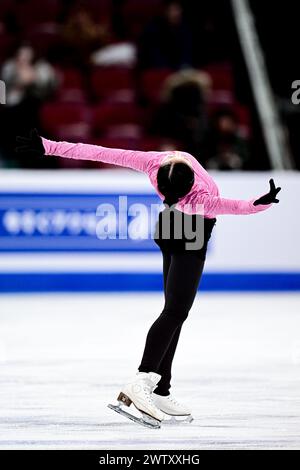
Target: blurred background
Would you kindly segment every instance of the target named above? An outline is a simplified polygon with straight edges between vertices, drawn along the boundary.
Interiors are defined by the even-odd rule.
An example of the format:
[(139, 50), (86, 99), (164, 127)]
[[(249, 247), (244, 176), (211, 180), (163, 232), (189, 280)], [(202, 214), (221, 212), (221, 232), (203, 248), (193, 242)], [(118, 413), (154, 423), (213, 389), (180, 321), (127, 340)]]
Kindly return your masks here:
[[(181, 149), (192, 153), (208, 168), (224, 170), (264, 170), (272, 168), (259, 118), (240, 37), (231, 0), (216, 0), (196, 2), (168, 0), (44, 0), (42, 8), (39, 0), (0, 0), (0, 75), (6, 86), (6, 105), (0, 108), (0, 166), (6, 168), (94, 168), (94, 164), (50, 159), (40, 160), (31, 155), (21, 159), (14, 153), (14, 139), (16, 134), (24, 134), (36, 126), (44, 136), (55, 139), (87, 142), (115, 147), (138, 149)], [(262, 2), (254, 0), (249, 3), (255, 20), (255, 32), (259, 38), (265, 58), (266, 65), (293, 167), (299, 167), (297, 129), (299, 122), (299, 109), (291, 104), (291, 83), (297, 79), (295, 62), (292, 55), (285, 53), (291, 45), (297, 27), (292, 2), (288, 1), (285, 5), (272, 5), (272, 21), (270, 21), (270, 8)]]
[[(39, 0), (0, 0), (0, 74), (6, 90), (5, 103), (0, 105), (0, 186), (1, 210), (0, 237), (2, 289), (50, 289), (117, 289), (141, 290), (161, 289), (160, 258), (153, 240), (98, 240), (95, 235), (97, 220), (95, 213), (98, 202), (111, 202), (118, 209), (118, 193), (129, 196), (132, 203), (143, 200), (148, 207), (158, 200), (144, 176), (99, 163), (50, 157), (41, 159), (32, 154), (15, 154), (15, 135), (25, 135), (35, 126), (43, 136), (56, 140), (91, 143), (109, 147), (146, 150), (182, 150), (192, 153), (215, 177), (224, 196), (248, 199), (266, 192), (271, 175), (282, 188), (281, 204), (269, 212), (249, 218), (221, 217), (212, 242), (207, 262), (209, 288), (226, 289), (299, 288), (300, 259), (294, 248), (299, 231), (292, 212), (298, 189), (300, 107), (292, 103), (292, 83), (298, 78), (294, 56), (288, 53), (295, 39), (296, 23), (292, 1), (270, 6), (257, 0), (214, 0), (197, 2), (173, 0), (43, 0), (42, 6)], [(61, 274), (63, 282), (53, 275), (55, 268)], [(109, 270), (113, 270), (116, 281), (106, 275)], [(29, 275), (36, 276), (29, 288)], [(88, 282), (87, 275), (93, 278), (93, 288)], [(75, 279), (85, 273), (78, 286)]]

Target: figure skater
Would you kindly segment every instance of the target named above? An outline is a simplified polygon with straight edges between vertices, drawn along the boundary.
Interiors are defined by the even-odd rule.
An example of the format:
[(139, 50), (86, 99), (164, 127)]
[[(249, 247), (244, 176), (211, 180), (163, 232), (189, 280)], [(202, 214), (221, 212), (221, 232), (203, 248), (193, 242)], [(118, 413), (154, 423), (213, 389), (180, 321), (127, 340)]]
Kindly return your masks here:
[[(216, 221), (216, 216), (225, 214), (238, 215), (253, 214), (266, 210), (274, 203), (278, 203), (277, 194), (281, 188), (275, 186), (273, 179), (269, 180), (270, 188), (268, 194), (248, 200), (223, 199), (214, 180), (193, 156), (184, 152), (135, 151), (107, 148), (100, 146), (78, 143), (57, 142), (42, 138), (33, 129), (28, 137), (18, 137), (17, 152), (35, 152), (42, 156), (50, 155), (73, 159), (98, 161), (129, 168), (145, 173), (166, 207), (164, 211), (160, 213), (154, 239), (162, 251), (165, 303), (163, 310), (149, 330), (142, 358), (136, 374), (122, 389), (118, 397), (119, 407), (123, 404), (129, 406), (133, 403), (142, 414), (141, 422), (158, 428), (161, 421), (170, 417), (191, 419), (191, 411), (184, 405), (180, 403), (170, 394), (171, 368), (183, 323), (187, 318), (194, 301), (204, 266), (208, 241)], [(169, 216), (172, 209), (175, 215), (181, 214), (190, 219), (193, 227), (197, 227), (197, 222), (202, 220), (202, 245), (196, 249), (183, 232), (181, 238), (172, 235), (175, 217), (169, 217), (170, 237), (165, 237), (163, 231), (164, 217)], [(133, 416), (124, 411), (127, 416)]]

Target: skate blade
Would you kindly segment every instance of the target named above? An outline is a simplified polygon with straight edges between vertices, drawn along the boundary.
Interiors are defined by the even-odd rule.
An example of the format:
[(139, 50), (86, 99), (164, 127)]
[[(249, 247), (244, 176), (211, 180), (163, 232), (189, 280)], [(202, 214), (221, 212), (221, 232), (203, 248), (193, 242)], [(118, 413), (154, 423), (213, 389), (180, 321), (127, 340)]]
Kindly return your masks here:
[(164, 419), (163, 424), (171, 425), (178, 424), (191, 423), (194, 419), (192, 415), (177, 416), (171, 415), (167, 415), (166, 413), (167, 418)]
[(148, 428), (154, 429), (158, 429), (162, 426), (160, 426), (160, 422), (154, 418), (151, 417), (142, 412), (142, 418), (137, 417), (126, 411), (119, 405), (116, 405), (108, 404), (108, 408), (109, 408), (136, 423)]

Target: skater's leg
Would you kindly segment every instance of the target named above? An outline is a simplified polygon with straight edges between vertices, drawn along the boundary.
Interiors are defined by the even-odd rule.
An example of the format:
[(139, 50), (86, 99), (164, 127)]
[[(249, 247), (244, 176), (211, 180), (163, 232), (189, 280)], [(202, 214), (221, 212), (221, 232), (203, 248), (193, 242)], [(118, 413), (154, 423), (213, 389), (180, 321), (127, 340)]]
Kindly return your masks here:
[[(178, 342), (181, 330), (181, 325), (176, 330), (171, 341), (169, 346), (165, 354), (159, 367), (159, 374), (161, 375), (161, 379), (156, 389), (155, 393), (159, 395), (165, 396), (169, 395), (170, 384), (171, 378), (171, 371), (172, 363)], [(207, 227), (207, 231), (205, 237), (206, 241), (208, 241), (210, 237), (210, 234), (215, 222), (212, 221)], [(165, 298), (166, 296), (166, 289), (167, 281), (164, 282), (165, 288)], [(202, 271), (204, 266), (204, 262), (203, 260)], [(205, 260), (205, 255), (201, 257)], [(169, 273), (168, 269), (167, 276)]]
[[(161, 379), (155, 393), (162, 395), (168, 395), (169, 393), (168, 391), (170, 387), (171, 375), (171, 366), (177, 345), (181, 329), (180, 325), (176, 330), (174, 334), (170, 344), (164, 357), (159, 369), (160, 371)], [(164, 294), (166, 298), (167, 279), (171, 262), (171, 257), (170, 253), (163, 252), (163, 267), (164, 289)]]
[(162, 253), (163, 257), (163, 271), (164, 289), (164, 293), (166, 299), (166, 293), (167, 279), (171, 262), (171, 257), (170, 253), (164, 252)]
[(204, 263), (197, 255), (190, 252), (172, 254), (170, 267), (168, 273), (166, 287), (166, 300), (164, 310), (151, 327), (148, 333), (144, 352), (139, 371), (148, 372), (159, 372), (164, 357), (167, 352), (173, 338), (174, 337), (174, 346), (170, 351), (169, 359), (165, 365), (164, 370), (166, 375), (170, 374), (170, 368), (176, 348), (178, 340), (175, 335), (177, 329), (180, 328), (187, 317), (194, 300), (203, 269)]
[[(169, 395), (169, 391), (171, 384), (171, 379), (172, 375), (171, 374), (172, 364), (181, 331), (182, 325), (180, 325), (176, 330), (174, 334), (170, 344), (165, 354), (159, 367), (159, 374), (161, 375), (161, 379), (156, 389), (155, 393), (159, 395), (165, 396)], [(203, 266), (200, 275), (200, 277), (203, 270)]]
[(160, 364), (158, 373), (162, 376), (155, 391), (156, 394), (160, 395), (165, 396), (169, 395), (169, 390), (171, 386), (171, 379), (172, 375), (171, 374), (172, 364), (181, 331), (183, 325), (180, 325), (176, 330), (173, 336), (170, 344)]

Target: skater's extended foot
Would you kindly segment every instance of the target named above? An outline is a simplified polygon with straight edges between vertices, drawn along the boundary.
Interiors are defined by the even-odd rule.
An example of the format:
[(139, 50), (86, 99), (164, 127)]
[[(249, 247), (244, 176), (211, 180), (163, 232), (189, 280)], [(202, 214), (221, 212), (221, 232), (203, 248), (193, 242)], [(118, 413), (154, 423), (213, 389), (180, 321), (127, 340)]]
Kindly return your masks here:
[(172, 395), (164, 396), (159, 395), (155, 393), (152, 393), (153, 399), (154, 404), (164, 413), (168, 415), (175, 416), (191, 416), (191, 411), (184, 405), (178, 402)]
[(138, 372), (134, 379), (123, 387), (118, 397), (118, 401), (128, 406), (130, 406), (132, 402), (138, 410), (147, 414), (159, 421), (163, 421), (165, 417), (164, 413), (155, 405), (153, 398), (153, 392), (157, 385), (161, 377), (159, 374), (152, 372), (147, 373), (143, 372)]

